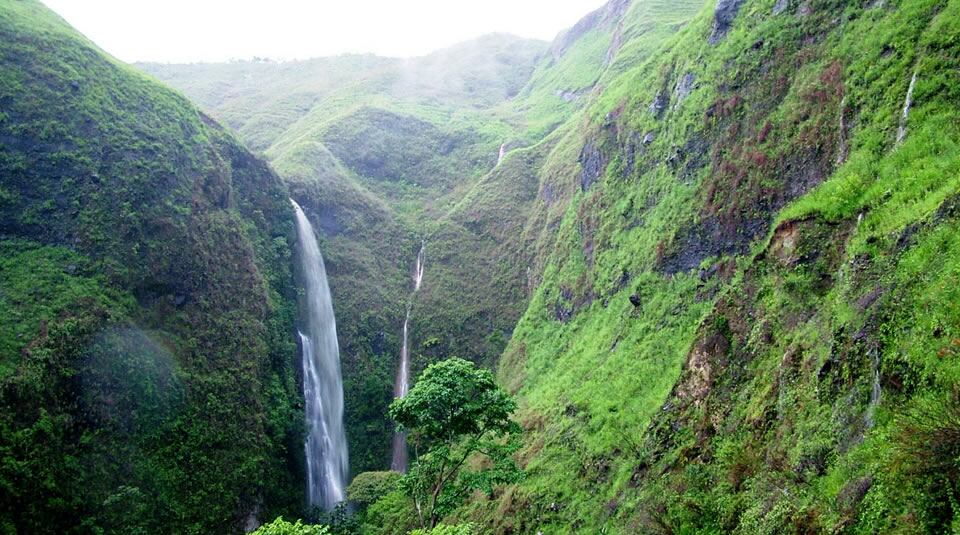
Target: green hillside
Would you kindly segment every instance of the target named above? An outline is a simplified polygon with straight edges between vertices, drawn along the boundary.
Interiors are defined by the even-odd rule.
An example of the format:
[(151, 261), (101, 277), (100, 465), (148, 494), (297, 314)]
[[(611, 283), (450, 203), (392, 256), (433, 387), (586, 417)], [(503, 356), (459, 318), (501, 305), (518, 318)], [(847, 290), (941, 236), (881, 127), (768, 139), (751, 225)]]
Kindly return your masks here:
[(0, 5), (0, 317), (0, 530), (11, 533), (199, 533), (238, 531), (251, 513), (299, 513), (302, 496), (302, 398), (295, 377), (297, 351), (292, 336), (297, 303), (290, 262), (293, 227), (286, 187), (266, 165), (249, 154), (234, 138), (178, 95), (108, 57), (36, 1), (6, 0)]
[[(497, 441), (458, 461), (471, 471), (455, 500), (444, 494), (442, 534), (945, 533), (960, 531), (960, 242), (960, 0), (681, 0), (612, 0), (548, 44), (496, 34), (411, 60), (352, 55), (303, 61), (137, 66), (187, 95), (270, 163), (262, 163), (184, 98), (107, 57), (33, 0), (0, 0), (0, 317), (0, 375), (0, 524), (9, 532), (237, 532), (248, 519), (318, 518), (303, 508), (303, 412), (294, 324), (297, 313), (288, 196), (297, 200), (317, 228), (330, 279), (341, 349), (351, 470), (351, 508), (327, 519), (334, 534), (407, 534), (424, 514), (413, 505), (424, 473), (416, 464), (407, 478), (380, 472), (389, 466), (393, 423), (387, 415), (409, 305), (413, 377), (436, 361), (459, 355), (491, 370), (518, 405), (519, 442)], [(435, 408), (453, 388), (446, 374), (471, 369), (468, 362), (436, 370), (418, 402)], [(413, 295), (413, 264), (423, 242), (427, 253), (423, 287)], [(517, 478), (496, 455), (505, 451), (524, 471)], [(474, 379), (491, 388), (488, 371)]]
[[(588, 108), (590, 134), (580, 155), (580, 169), (563, 177), (574, 192), (549, 253), (543, 278), (500, 363), (500, 377), (522, 400), (527, 480), (464, 513), (504, 532), (597, 533), (681, 533), (942, 532), (956, 519), (955, 397), (953, 285), (953, 202), (958, 186), (956, 139), (957, 5), (917, 1), (866, 7), (832, 2), (746, 2), (726, 33), (710, 7), (647, 60), (606, 78), (605, 88)], [(913, 76), (917, 76), (908, 118), (903, 111)]]

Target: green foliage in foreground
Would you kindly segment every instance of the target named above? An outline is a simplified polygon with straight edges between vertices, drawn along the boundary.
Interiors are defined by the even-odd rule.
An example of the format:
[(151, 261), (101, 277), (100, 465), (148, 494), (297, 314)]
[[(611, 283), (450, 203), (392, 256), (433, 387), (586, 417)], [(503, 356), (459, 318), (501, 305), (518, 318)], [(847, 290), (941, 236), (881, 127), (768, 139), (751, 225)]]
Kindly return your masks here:
[(363, 520), (361, 534), (366, 535), (406, 535), (420, 524), (413, 502), (405, 492), (398, 490), (385, 495), (366, 510)]
[(262, 526), (252, 533), (252, 535), (328, 535), (330, 532), (326, 526), (316, 525), (304, 525), (300, 519), (293, 523), (284, 520), (281, 516), (272, 522)]
[(385, 495), (395, 490), (402, 476), (399, 472), (387, 471), (385, 472), (367, 472), (359, 474), (352, 480), (347, 490), (347, 496), (349, 501), (362, 507), (365, 507), (375, 502)]
[[(518, 425), (509, 418), (517, 404), (495, 383), (492, 373), (483, 369), (477, 369), (473, 363), (455, 357), (431, 365), (422, 373), (406, 397), (396, 400), (389, 410), (401, 430), (407, 431), (416, 453), (416, 458), (400, 486), (413, 500), (421, 528), (435, 527), (439, 521), (462, 503), (472, 491), (481, 490), (491, 494), (494, 486), (518, 481), (521, 474), (511, 458), (515, 448), (510, 441), (511, 435), (519, 431)], [(468, 461), (479, 454), (488, 465), (472, 470), (467, 468)]]
[(473, 524), (444, 525), (442, 524), (428, 530), (426, 529), (420, 529), (412, 531), (410, 535), (478, 535), (478, 532)]

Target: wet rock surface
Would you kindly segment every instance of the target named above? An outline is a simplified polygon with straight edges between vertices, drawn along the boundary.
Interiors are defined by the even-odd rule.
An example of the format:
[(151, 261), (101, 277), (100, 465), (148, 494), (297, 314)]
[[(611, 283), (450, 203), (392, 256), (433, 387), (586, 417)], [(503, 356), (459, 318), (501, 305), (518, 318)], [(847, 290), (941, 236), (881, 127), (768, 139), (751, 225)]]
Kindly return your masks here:
[(586, 192), (602, 175), (606, 167), (606, 161), (604, 156), (597, 145), (595, 141), (590, 141), (584, 147), (581, 153), (579, 160), (582, 167), (581, 180), (581, 189)]
[(726, 35), (733, 23), (744, 0), (718, 0), (714, 14), (714, 21), (713, 32), (707, 41), (711, 44), (716, 44)]
[(674, 90), (674, 108), (678, 108), (682, 102), (686, 99), (695, 87), (696, 77), (693, 73), (687, 72), (678, 81)]

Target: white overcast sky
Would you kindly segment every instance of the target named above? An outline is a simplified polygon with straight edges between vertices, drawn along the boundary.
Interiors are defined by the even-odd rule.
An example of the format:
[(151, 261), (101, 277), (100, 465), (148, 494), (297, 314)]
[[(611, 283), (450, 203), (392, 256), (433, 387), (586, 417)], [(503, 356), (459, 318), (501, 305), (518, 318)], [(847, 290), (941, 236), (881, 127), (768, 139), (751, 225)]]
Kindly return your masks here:
[(606, 0), (188, 0), (42, 0), (51, 8), (109, 53), (124, 61), (192, 62), (267, 57), (274, 59), (299, 59), (348, 53), (372, 53), (389, 56), (416, 56), (491, 32), (504, 32), (548, 41), (591, 11), (604, 4)]

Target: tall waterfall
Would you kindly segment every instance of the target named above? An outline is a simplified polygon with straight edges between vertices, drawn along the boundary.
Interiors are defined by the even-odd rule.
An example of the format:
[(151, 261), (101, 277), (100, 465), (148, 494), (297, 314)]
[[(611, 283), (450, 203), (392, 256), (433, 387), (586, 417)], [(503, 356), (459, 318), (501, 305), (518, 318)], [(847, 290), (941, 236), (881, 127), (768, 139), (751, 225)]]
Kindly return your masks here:
[(302, 268), (306, 289), (306, 311), (305, 332), (300, 332), (302, 348), (303, 375), (307, 436), (305, 447), (306, 453), (308, 502), (311, 507), (320, 506), (329, 511), (344, 500), (345, 481), (348, 475), (348, 453), (343, 421), (344, 404), (336, 326), (331, 297), (324, 264), (313, 228), (300, 206), (291, 200), (295, 210)]
[[(410, 301), (407, 306), (406, 315), (403, 327), (400, 365), (397, 372), (394, 390), (395, 398), (402, 398), (406, 396), (409, 390), (409, 326), (413, 301), (413, 297), (420, 289), (423, 279), (425, 259), (425, 240), (421, 245), (416, 261), (413, 276), (413, 290)], [(395, 433), (393, 439), (392, 460), (391, 469), (400, 472), (406, 472), (408, 464), (408, 456), (405, 433)]]

